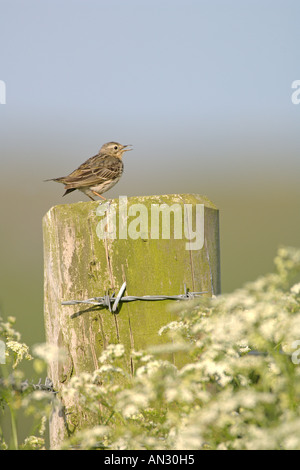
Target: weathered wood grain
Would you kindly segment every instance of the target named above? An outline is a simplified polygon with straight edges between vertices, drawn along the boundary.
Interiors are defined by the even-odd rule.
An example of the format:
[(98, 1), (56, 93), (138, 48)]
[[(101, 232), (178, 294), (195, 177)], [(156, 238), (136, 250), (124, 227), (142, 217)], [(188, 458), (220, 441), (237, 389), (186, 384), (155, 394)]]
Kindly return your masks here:
[[(61, 390), (70, 377), (84, 371), (93, 371), (99, 367), (98, 357), (108, 344), (117, 343), (124, 344), (126, 351), (124, 366), (132, 373), (131, 349), (139, 350), (162, 343), (165, 339), (157, 334), (160, 327), (177, 318), (169, 307), (172, 301), (143, 302), (139, 301), (123, 304), (115, 315), (106, 309), (92, 308), (88, 305), (62, 306), (60, 302), (75, 299), (81, 300), (104, 295), (106, 291), (117, 292), (125, 280), (127, 284), (126, 295), (175, 295), (183, 293), (184, 283), (192, 291), (209, 291), (208, 295), (220, 293), (220, 266), (218, 210), (206, 197), (188, 194), (176, 195), (134, 197), (128, 198), (128, 210), (134, 204), (142, 204), (149, 210), (148, 230), (142, 233), (140, 238), (114, 239), (99, 240), (97, 233), (97, 226), (101, 218), (97, 212), (100, 202), (83, 202), (52, 207), (43, 219), (44, 246), (44, 309), (46, 336), (48, 342), (64, 348), (67, 352), (67, 359), (63, 365), (53, 362), (50, 366), (49, 375), (53, 381), (56, 390)], [(205, 239), (203, 248), (199, 250), (186, 250), (186, 238), (174, 239), (174, 222), (171, 216), (170, 239), (162, 239), (161, 232), (158, 239), (151, 238), (151, 227), (150, 214), (151, 204), (163, 204), (176, 205), (192, 204), (194, 210), (197, 204), (204, 204), (204, 217)], [(63, 419), (56, 414), (53, 418), (51, 426), (51, 444), (53, 448), (57, 447), (65, 434)], [(169, 359), (179, 366), (184, 363), (185, 358), (177, 353)], [(111, 200), (111, 210), (116, 210), (117, 226), (119, 222), (118, 200)], [(193, 221), (189, 220), (185, 230), (194, 230)], [(84, 417), (74, 420), (79, 428), (83, 425)], [(86, 309), (90, 310), (72, 318), (73, 314)], [(135, 220), (135, 217), (128, 217), (128, 225)], [(67, 407), (74, 407), (74, 403), (65, 403)], [(136, 233), (144, 227), (136, 226)]]

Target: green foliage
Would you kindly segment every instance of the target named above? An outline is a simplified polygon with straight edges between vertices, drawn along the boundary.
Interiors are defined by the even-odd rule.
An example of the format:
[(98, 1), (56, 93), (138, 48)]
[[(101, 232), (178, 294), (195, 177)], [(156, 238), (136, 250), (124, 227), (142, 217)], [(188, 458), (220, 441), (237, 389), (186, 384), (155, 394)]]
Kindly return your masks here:
[[(133, 356), (135, 373), (133, 377), (127, 377), (125, 384), (119, 379), (127, 374), (115, 364), (122, 352), (121, 345), (111, 346), (101, 357), (102, 367), (93, 373), (75, 377), (70, 381), (64, 393), (76, 395), (82, 405), (98, 414), (98, 426), (75, 433), (63, 446), (75, 445), (84, 448), (135, 449), (300, 449), (300, 416), (298, 404), (300, 397), (300, 369), (297, 352), (300, 335), (300, 284), (295, 283), (300, 272), (300, 251), (292, 248), (281, 248), (275, 260), (276, 273), (261, 278), (230, 294), (211, 299), (207, 298), (177, 305), (179, 320), (163, 328), (159, 333), (170, 335), (170, 351), (184, 349), (190, 357), (190, 362), (179, 370), (173, 364), (159, 358), (161, 351), (158, 347), (150, 352), (135, 352)], [(165, 345), (162, 352), (168, 351)]]
[[(275, 259), (276, 273), (262, 277), (229, 295), (177, 303), (178, 322), (173, 322), (160, 330), (159, 334), (169, 336), (170, 344), (142, 352), (132, 351), (134, 375), (130, 377), (120, 365), (124, 350), (122, 344), (110, 345), (100, 357), (101, 367), (92, 373), (87, 373), (72, 377), (62, 392), (62, 398), (74, 399), (74, 403), (79, 403), (84, 413), (95, 416), (97, 425), (78, 430), (75, 424), (68, 439), (63, 443), (62, 448), (137, 449), (300, 449), (300, 299), (300, 251), (292, 248), (281, 248)], [(0, 397), (9, 407), (15, 407), (15, 401), (31, 410), (43, 428), (51, 401), (43, 402), (45, 398), (34, 396), (35, 392), (19, 397), (1, 387)], [(171, 362), (161, 359), (161, 352), (184, 350), (190, 361), (178, 370)], [(38, 430), (36, 437), (30, 437), (23, 447), (42, 448), (41, 437)], [(16, 354), (15, 349), (9, 349), (8, 354)]]
[[(29, 347), (25, 344), (20, 342), (22, 336), (14, 329), (15, 317), (9, 317), (5, 322), (0, 316), (0, 338), (5, 344), (5, 364), (0, 365), (0, 450), (11, 449), (32, 449), (36, 450), (45, 448), (45, 435), (46, 423), (50, 413), (53, 400), (53, 394), (40, 390), (36, 390), (26, 382), (21, 366), (23, 361), (32, 361), (33, 357), (29, 353)], [(32, 416), (34, 423), (34, 433), (26, 438), (23, 443), (19, 443), (17, 426), (18, 418), (22, 414), (26, 416)], [(6, 413), (10, 420), (10, 437), (4, 436), (3, 423), (3, 418)]]

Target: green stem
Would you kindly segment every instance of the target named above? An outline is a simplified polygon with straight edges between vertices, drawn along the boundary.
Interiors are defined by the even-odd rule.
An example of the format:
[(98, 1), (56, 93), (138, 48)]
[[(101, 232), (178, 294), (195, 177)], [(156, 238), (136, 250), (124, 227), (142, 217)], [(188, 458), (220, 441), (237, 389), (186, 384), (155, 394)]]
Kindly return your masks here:
[[(9, 398), (6, 396), (3, 397), (6, 403), (10, 413), (10, 417), (12, 433), (12, 446), (13, 450), (18, 450), (18, 444), (17, 425), (15, 412), (9, 402)], [(6, 365), (2, 363), (1, 368), (2, 374), (0, 374), (0, 376), (3, 376), (4, 378), (8, 377), (8, 370)]]
[(17, 427), (15, 411), (12, 409), (10, 405), (8, 405), (8, 407), (10, 411), (11, 422), (12, 436), (12, 442), (13, 450), (18, 450), (18, 442)]

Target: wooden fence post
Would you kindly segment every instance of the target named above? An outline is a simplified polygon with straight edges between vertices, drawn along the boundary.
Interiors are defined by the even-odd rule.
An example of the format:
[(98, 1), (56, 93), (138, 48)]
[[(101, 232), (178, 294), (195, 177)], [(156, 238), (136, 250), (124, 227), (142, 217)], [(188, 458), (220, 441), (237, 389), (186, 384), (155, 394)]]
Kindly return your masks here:
[[(188, 194), (176, 195), (134, 197), (112, 200), (109, 207), (110, 220), (104, 222), (104, 205), (98, 202), (83, 202), (52, 207), (43, 219), (44, 247), (44, 311), (47, 342), (63, 347), (67, 352), (67, 359), (63, 365), (53, 361), (49, 367), (49, 376), (53, 381), (55, 390), (60, 391), (72, 376), (84, 371), (91, 372), (99, 367), (98, 359), (101, 353), (109, 344), (122, 343), (126, 351), (126, 368), (132, 372), (130, 353), (132, 349), (138, 350), (162, 343), (164, 339), (157, 334), (160, 327), (177, 318), (168, 308), (172, 301), (136, 301), (122, 304), (115, 315), (106, 308), (101, 309), (87, 305), (62, 305), (62, 301), (79, 300), (104, 296), (108, 290), (117, 294), (122, 284), (126, 281), (126, 291), (124, 295), (130, 296), (161, 295), (176, 295), (184, 293), (184, 283), (191, 292), (207, 291), (207, 295), (220, 293), (220, 267), (218, 210), (206, 197)], [(65, 419), (58, 413), (54, 413), (50, 427), (51, 448), (58, 448), (65, 435)], [(171, 360), (178, 365), (184, 363), (184, 358), (176, 354)], [(115, 238), (102, 239), (108, 227)], [(84, 425), (84, 418), (76, 420), (78, 428)], [(204, 216), (204, 232), (199, 234)], [(75, 406), (71, 403), (65, 403), (66, 408)], [(76, 315), (79, 311), (88, 310), (84, 313)], [(157, 222), (161, 227), (157, 231)]]

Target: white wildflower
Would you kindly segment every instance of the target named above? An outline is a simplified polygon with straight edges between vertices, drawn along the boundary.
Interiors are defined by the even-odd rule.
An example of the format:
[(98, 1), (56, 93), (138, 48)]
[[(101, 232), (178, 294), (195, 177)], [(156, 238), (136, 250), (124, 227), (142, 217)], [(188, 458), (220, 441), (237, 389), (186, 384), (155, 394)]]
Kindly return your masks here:
[(10, 352), (9, 351), (13, 352), (14, 359), (13, 368), (16, 368), (19, 363), (24, 359), (28, 360), (32, 360), (33, 359), (31, 355), (29, 353), (29, 347), (24, 343), (20, 343), (16, 341), (8, 341), (6, 344), (6, 352)]
[(103, 363), (108, 362), (112, 362), (115, 358), (119, 358), (124, 356), (125, 349), (123, 345), (121, 344), (111, 344), (107, 346), (107, 347), (102, 353), (99, 359), (100, 362)]
[(52, 362), (57, 363), (57, 362), (64, 363), (67, 358), (68, 353), (67, 352), (65, 348), (60, 347), (55, 344), (49, 343), (40, 343), (42, 344), (37, 344), (33, 346), (33, 352), (35, 356), (39, 358), (44, 360), (48, 364)]
[(292, 293), (296, 295), (299, 295), (300, 293), (300, 283), (296, 283), (298, 284), (294, 284), (291, 288), (290, 290), (291, 292)]

